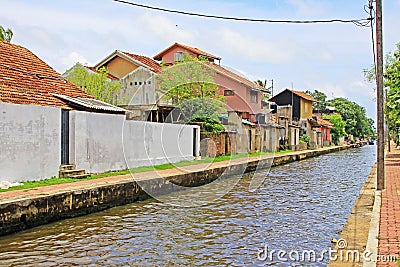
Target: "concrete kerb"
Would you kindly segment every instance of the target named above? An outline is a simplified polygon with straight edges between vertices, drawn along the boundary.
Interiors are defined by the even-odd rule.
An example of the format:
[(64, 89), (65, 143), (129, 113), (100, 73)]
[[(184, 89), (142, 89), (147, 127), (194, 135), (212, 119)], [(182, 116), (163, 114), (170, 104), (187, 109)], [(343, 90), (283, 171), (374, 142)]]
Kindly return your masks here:
[[(381, 191), (376, 190), (375, 193), (374, 203), (373, 210), (371, 216), (370, 229), (369, 229), (367, 245), (366, 246), (366, 250), (372, 253), (372, 255), (378, 255), (378, 243), (379, 227), (380, 219), (381, 197)], [(375, 267), (376, 265), (376, 261), (372, 261), (368, 262), (364, 261), (363, 263), (363, 267)]]

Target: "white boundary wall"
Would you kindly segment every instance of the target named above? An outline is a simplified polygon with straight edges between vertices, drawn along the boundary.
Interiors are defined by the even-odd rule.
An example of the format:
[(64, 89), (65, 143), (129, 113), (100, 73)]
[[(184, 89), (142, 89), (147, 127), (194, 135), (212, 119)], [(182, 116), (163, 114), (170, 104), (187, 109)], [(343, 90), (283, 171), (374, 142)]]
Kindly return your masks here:
[(57, 108), (28, 105), (21, 105), (5, 103), (0, 102), (0, 181), (18, 182), (30, 180), (38, 180), (58, 175), (61, 158), (61, 110)]
[[(99, 173), (130, 168), (194, 159), (193, 152), (194, 133), (197, 137), (195, 151), (197, 157), (199, 153), (200, 139), (200, 130), (198, 126), (155, 123), (139, 121), (126, 121), (124, 115), (103, 114), (77, 111), (70, 111), (70, 164), (76, 164), (77, 169), (84, 169), (90, 173)], [(0, 181), (17, 182), (42, 179), (57, 176), (61, 162), (61, 109), (31, 105), (21, 105), (4, 103), (0, 103)], [(197, 129), (195, 134), (193, 129)]]
[[(193, 139), (194, 129), (197, 129), (197, 141), (199, 137), (200, 130), (198, 126), (157, 123), (139, 121), (125, 120), (125, 115), (115, 115), (74, 111), (70, 113), (70, 162), (76, 164), (77, 169), (84, 169), (90, 173), (98, 173), (119, 170), (141, 166), (146, 166), (194, 159), (193, 152)], [(199, 147), (199, 141), (196, 143), (196, 155), (198, 155)]]

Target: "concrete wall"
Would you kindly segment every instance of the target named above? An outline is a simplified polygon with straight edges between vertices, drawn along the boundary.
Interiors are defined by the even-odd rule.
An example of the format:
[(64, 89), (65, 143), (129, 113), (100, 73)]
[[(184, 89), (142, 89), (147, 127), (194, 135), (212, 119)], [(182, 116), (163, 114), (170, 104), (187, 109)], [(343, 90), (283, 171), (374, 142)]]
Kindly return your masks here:
[(18, 182), (32, 180), (37, 180), (57, 176), (61, 159), (61, 110), (57, 108), (45, 107), (29, 105), (21, 105), (4, 103), (0, 103), (0, 181)]
[(118, 103), (124, 105), (146, 105), (153, 104), (153, 105), (157, 103), (157, 98), (156, 89), (157, 85), (155, 75), (154, 73), (142, 67), (139, 67), (130, 73), (121, 80), (122, 84), (121, 89), (117, 96), (118, 98)]
[[(194, 159), (194, 155), (199, 156), (199, 149), (200, 131), (198, 126), (154, 123), (137, 121), (126, 121), (124, 115), (117, 115), (70, 111), (70, 163), (76, 164), (78, 169), (83, 169), (91, 173), (98, 173), (113, 170), (120, 170), (140, 166), (175, 162), (188, 159)], [(57, 176), (61, 162), (61, 109), (48, 107), (0, 103), (0, 181), (19, 182), (42, 179)], [(195, 133), (196, 135), (195, 154), (193, 146)]]
[[(196, 129), (197, 140), (201, 140), (200, 139), (198, 126), (194, 126), (173, 124), (167, 124), (126, 120), (124, 115), (115, 115), (72, 111), (70, 115), (70, 128), (75, 130), (70, 139), (70, 162), (76, 164), (78, 169), (84, 169), (90, 173), (98, 173), (110, 171), (121, 170), (134, 167), (167, 163), (194, 159), (193, 150), (193, 139), (194, 129)], [(199, 141), (196, 141), (196, 152), (198, 156), (199, 150)]]

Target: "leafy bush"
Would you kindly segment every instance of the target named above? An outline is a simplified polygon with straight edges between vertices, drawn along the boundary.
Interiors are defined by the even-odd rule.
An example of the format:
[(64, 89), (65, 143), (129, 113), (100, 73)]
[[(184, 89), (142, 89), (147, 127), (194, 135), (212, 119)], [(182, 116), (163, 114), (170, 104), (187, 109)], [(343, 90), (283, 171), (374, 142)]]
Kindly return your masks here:
[(300, 136), (299, 140), (301, 141), (299, 142), (306, 143), (308, 148), (309, 146), (310, 148), (310, 136), (306, 135), (308, 134), (302, 134), (304, 135)]
[(220, 122), (220, 121), (214, 118), (202, 117), (197, 117), (192, 120), (194, 122), (204, 122), (204, 126), (206, 131), (208, 132), (217, 133), (225, 130), (225, 128)]

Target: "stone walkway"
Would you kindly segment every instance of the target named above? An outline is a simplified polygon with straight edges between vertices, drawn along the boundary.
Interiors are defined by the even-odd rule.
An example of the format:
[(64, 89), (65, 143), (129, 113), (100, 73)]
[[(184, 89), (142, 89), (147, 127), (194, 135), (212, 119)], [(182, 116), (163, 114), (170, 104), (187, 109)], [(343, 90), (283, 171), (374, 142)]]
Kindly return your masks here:
[(379, 242), (377, 266), (400, 266), (395, 262), (390, 262), (389, 256), (393, 256), (400, 257), (400, 180), (400, 150), (396, 148), (393, 142), (391, 152), (386, 155), (385, 165), (386, 179), (386, 188), (382, 192), (382, 203), (380, 216), (380, 220), (379, 237), (378, 235)]

